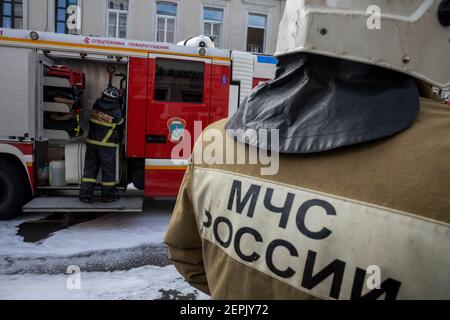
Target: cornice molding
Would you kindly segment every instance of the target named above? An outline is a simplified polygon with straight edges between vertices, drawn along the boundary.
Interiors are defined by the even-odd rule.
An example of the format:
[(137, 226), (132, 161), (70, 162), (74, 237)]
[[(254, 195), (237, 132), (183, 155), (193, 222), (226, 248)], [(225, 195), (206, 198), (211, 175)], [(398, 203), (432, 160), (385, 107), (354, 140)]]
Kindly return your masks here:
[(267, 7), (271, 8), (275, 6), (273, 2), (275, 1), (271, 0), (273, 1), (261, 0), (242, 0), (243, 4), (247, 5), (256, 6), (260, 6)]

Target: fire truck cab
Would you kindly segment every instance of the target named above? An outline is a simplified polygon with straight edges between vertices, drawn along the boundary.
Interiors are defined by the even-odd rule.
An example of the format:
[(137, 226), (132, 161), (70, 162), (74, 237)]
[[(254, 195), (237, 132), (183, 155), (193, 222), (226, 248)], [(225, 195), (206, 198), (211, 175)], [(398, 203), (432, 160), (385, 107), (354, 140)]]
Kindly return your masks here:
[(177, 45), (87, 36), (79, 36), (0, 28), (0, 219), (12, 218), (21, 212), (47, 212), (142, 211), (142, 197), (122, 197), (118, 202), (83, 204), (76, 197), (83, 173), (85, 145), (91, 109), (96, 100), (110, 83), (119, 88), (122, 94), (122, 107), (126, 122), (121, 145), (118, 149), (116, 173), (118, 188), (124, 192), (132, 184), (147, 197), (176, 197), (190, 154), (183, 155), (183, 159), (173, 160), (171, 153), (174, 147), (182, 141), (185, 132), (192, 133), (216, 121), (230, 116), (256, 85), (275, 77), (276, 59), (270, 56), (214, 48), (209, 42), (194, 38)]

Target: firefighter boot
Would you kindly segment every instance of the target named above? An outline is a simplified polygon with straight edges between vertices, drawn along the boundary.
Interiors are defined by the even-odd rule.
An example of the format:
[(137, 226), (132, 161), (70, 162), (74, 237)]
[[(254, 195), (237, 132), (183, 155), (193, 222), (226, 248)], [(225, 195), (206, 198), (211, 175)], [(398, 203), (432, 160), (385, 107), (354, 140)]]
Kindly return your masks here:
[(80, 191), (79, 197), (80, 201), (87, 203), (92, 203), (93, 201), (93, 196), (95, 183), (87, 182), (82, 182), (81, 186)]
[(102, 201), (106, 203), (107, 203), (119, 200), (119, 198), (116, 190), (115, 187), (109, 186), (102, 186)]

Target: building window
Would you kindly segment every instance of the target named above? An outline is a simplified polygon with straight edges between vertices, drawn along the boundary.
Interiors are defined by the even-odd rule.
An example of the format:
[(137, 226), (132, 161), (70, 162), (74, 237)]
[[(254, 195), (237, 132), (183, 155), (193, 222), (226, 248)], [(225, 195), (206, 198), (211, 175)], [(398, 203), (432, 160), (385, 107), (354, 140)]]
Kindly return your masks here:
[(177, 16), (177, 4), (165, 2), (157, 2), (157, 15), (156, 38), (156, 42), (175, 43), (176, 14)]
[(79, 30), (73, 29), (75, 30), (68, 30), (67, 26), (67, 22), (69, 15), (67, 12), (67, 8), (72, 5), (78, 5), (78, 1), (76, 0), (56, 0), (55, 11), (55, 32), (58, 33), (73, 34), (77, 34)]
[(22, 29), (23, 27), (23, 5), (22, 0), (0, 0), (0, 26), (5, 28), (9, 28)]
[(129, 0), (109, 0), (108, 3), (108, 36), (118, 38), (127, 38), (127, 23)]
[(215, 8), (210, 8), (204, 7), (204, 34), (209, 36), (214, 39), (214, 43), (216, 47), (221, 47), (222, 34), (223, 14), (223, 10)]
[(256, 14), (250, 13), (248, 17), (247, 40), (247, 51), (251, 52), (262, 53), (264, 52), (264, 45), (265, 33), (267, 22), (267, 15)]
[(204, 72), (204, 63), (182, 60), (158, 58), (156, 61), (155, 97), (155, 101), (195, 103), (203, 103)]

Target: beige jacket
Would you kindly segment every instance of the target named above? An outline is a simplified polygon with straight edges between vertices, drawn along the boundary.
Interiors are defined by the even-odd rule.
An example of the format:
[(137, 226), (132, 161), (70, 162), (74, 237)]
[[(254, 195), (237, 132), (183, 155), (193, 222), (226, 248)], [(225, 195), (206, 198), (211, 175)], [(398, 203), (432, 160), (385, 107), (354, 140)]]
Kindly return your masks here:
[[(171, 261), (190, 284), (217, 299), (338, 299), (379, 298), (383, 299), (450, 298), (450, 107), (421, 98), (421, 108), (415, 124), (409, 129), (390, 138), (333, 151), (307, 155), (280, 155), (279, 172), (273, 176), (261, 176), (261, 165), (223, 165), (191, 164), (186, 173), (165, 239), (169, 249)], [(196, 161), (209, 142), (197, 142), (193, 156)], [(223, 132), (226, 119), (212, 125), (206, 130), (217, 129)], [(237, 144), (231, 137), (227, 142)]]

